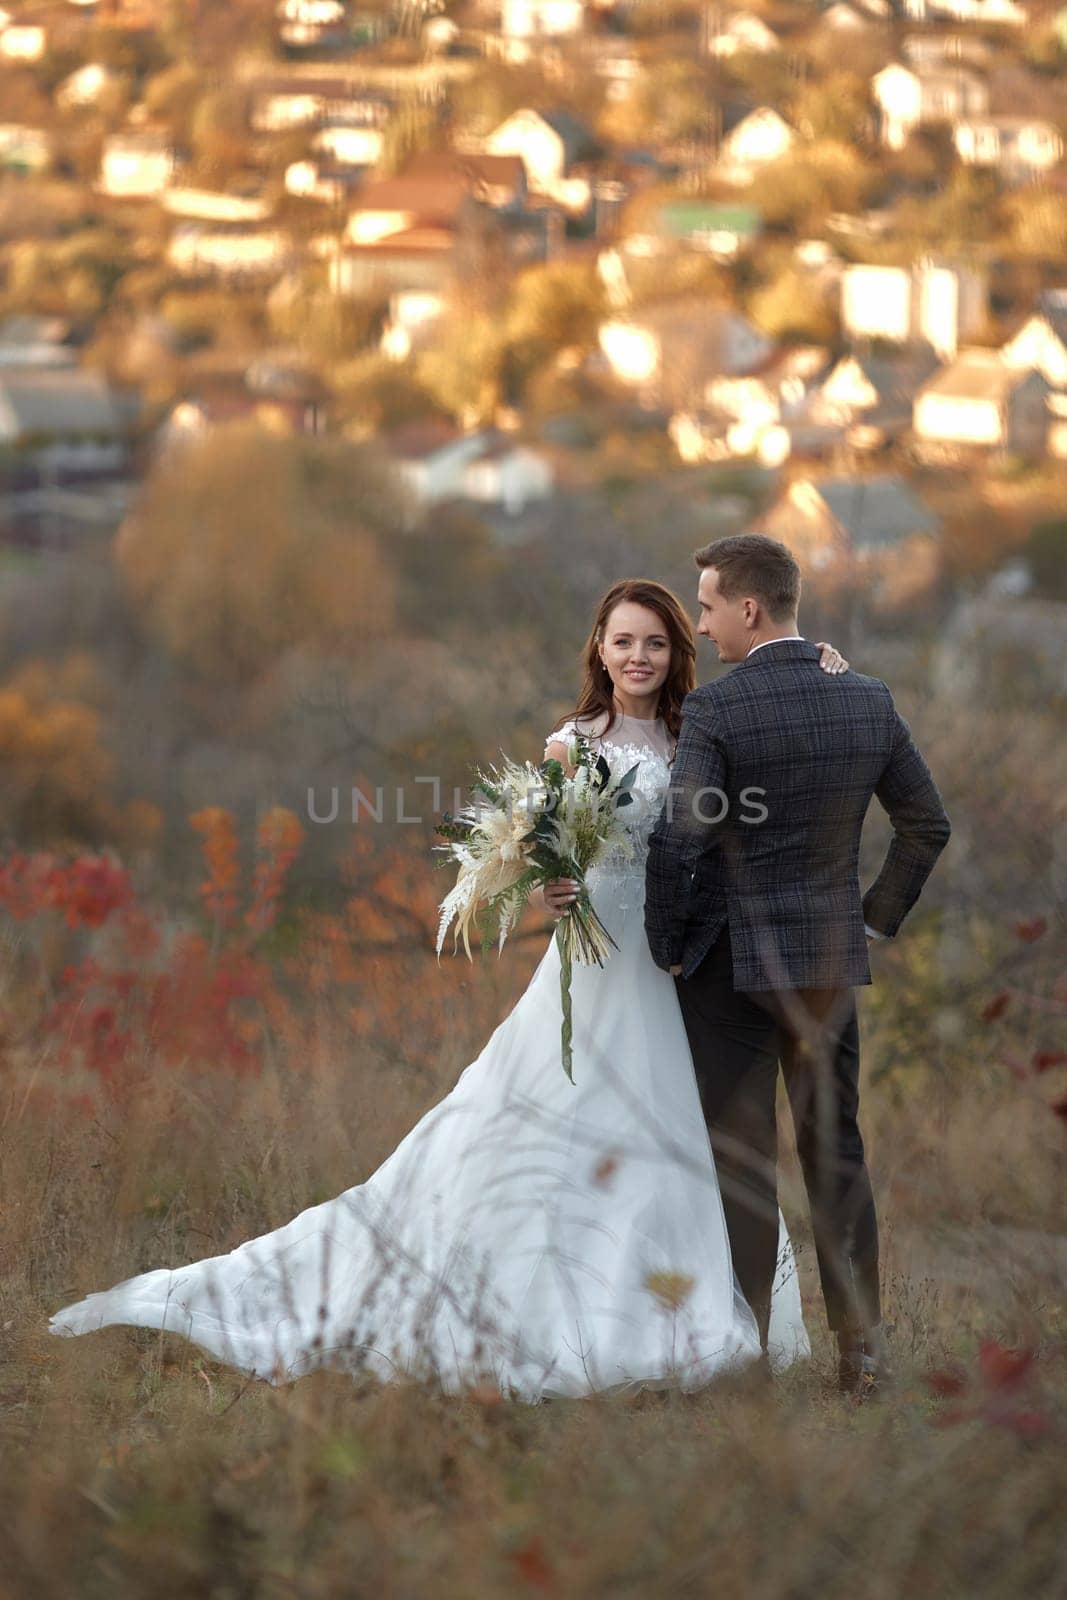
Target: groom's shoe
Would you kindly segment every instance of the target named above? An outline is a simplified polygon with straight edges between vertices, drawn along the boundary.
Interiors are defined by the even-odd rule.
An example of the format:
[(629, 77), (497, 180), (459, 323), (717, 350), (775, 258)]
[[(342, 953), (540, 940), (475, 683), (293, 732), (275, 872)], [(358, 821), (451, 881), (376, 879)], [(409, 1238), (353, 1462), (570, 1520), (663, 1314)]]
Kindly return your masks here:
[(869, 1328), (845, 1330), (837, 1334), (838, 1352), (838, 1386), (841, 1392), (862, 1400), (883, 1396), (892, 1379), (884, 1335), (880, 1324)]

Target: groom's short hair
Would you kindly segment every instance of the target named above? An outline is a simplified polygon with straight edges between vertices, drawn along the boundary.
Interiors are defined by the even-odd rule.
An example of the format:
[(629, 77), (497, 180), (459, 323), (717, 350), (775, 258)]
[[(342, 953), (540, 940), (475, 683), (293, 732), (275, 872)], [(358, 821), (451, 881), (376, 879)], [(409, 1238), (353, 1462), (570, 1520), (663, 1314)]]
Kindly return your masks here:
[(717, 539), (694, 553), (699, 568), (714, 567), (718, 574), (718, 590), (724, 599), (730, 600), (749, 595), (761, 602), (772, 620), (782, 620), (795, 614), (799, 605), (801, 589), (801, 573), (796, 559), (785, 545), (762, 534), (742, 534)]

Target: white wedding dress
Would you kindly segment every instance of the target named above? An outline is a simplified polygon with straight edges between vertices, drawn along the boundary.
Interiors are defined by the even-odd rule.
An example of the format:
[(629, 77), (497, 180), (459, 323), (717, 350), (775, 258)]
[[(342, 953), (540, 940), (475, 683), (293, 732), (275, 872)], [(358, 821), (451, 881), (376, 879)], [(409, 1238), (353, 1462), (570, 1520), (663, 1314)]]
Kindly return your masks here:
[[(760, 1351), (754, 1318), (736, 1285), (711, 1150), (673, 980), (653, 964), (642, 927), (646, 844), (669, 779), (665, 725), (623, 717), (598, 747), (614, 769), (640, 763), (635, 788), (633, 857), (600, 864), (588, 875), (591, 897), (618, 946), (602, 968), (573, 967), (573, 1085), (561, 1069), (559, 959), (553, 938), (521, 998), (447, 1096), (426, 1114), (368, 1180), (227, 1253), (183, 1267), (149, 1271), (62, 1309), (50, 1319), (50, 1331), (71, 1336), (116, 1323), (174, 1330), (224, 1362), (273, 1382), (285, 1382), (321, 1365), (388, 1379), (405, 1375), (432, 1379), (451, 1392), (485, 1380), (526, 1401), (655, 1387), (700, 1388), (724, 1368), (748, 1364)], [(770, 1333), (770, 1358), (779, 1367), (809, 1353), (793, 1257), (783, 1223)]]

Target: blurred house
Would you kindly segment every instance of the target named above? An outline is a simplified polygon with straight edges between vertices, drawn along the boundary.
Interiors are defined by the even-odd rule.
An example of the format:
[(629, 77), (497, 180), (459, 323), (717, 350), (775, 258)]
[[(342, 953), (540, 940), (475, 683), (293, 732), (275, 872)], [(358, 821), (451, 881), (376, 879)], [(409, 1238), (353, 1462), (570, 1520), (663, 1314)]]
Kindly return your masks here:
[(918, 346), (894, 356), (849, 355), (841, 359), (810, 398), (805, 414), (808, 421), (815, 426), (851, 431), (856, 442), (869, 445), (891, 441), (903, 435), (912, 425), (914, 400), (917, 389), (938, 369), (937, 358), (928, 346)]
[[(395, 111), (395, 101), (384, 94), (362, 92), (340, 101), (324, 100), (321, 113), (311, 119), (316, 129), (311, 140), (311, 160), (319, 170), (358, 169), (361, 173), (371, 170), (381, 159), (384, 151), (386, 131)], [(291, 187), (287, 171), (287, 187)]]
[(962, 65), (977, 68), (987, 68), (993, 63), (994, 51), (989, 42), (978, 34), (937, 32), (906, 35), (901, 42), (901, 54), (911, 68), (955, 67)]
[(100, 191), (115, 198), (143, 198), (159, 196), (167, 189), (177, 169), (178, 160), (167, 131), (136, 130), (117, 133), (104, 140), (97, 186)]
[(845, 36), (860, 33), (870, 29), (875, 23), (876, 19), (865, 10), (844, 0), (839, 0), (821, 12), (819, 20), (820, 27)]
[(48, 48), (48, 14), (34, 16), (27, 10), (18, 13), (0, 32), (0, 58), (13, 63), (32, 63), (42, 60)]
[(388, 312), (384, 323), (379, 346), (383, 354), (396, 361), (404, 361), (430, 344), (438, 328), (444, 309), (444, 296), (434, 291), (402, 290), (390, 295)]
[(781, 115), (770, 106), (763, 106), (742, 117), (725, 136), (720, 146), (715, 169), (716, 176), (728, 182), (739, 185), (751, 184), (761, 170), (790, 153), (798, 136)]
[(28, 175), (36, 174), (46, 170), (51, 166), (53, 155), (53, 138), (49, 130), (20, 123), (0, 123), (0, 168)]
[(605, 84), (605, 98), (610, 102), (619, 102), (630, 96), (643, 71), (642, 61), (633, 38), (625, 35), (598, 33), (584, 35), (570, 47), (590, 72)]
[(380, 90), (369, 88), (354, 81), (324, 75), (317, 77), (295, 70), (288, 74), (278, 74), (259, 79), (254, 86), (250, 114), (251, 127), (258, 132), (274, 133), (332, 124), (372, 129), (384, 127), (395, 105), (393, 98)]
[(705, 401), (708, 385), (715, 379), (752, 372), (768, 361), (775, 343), (732, 307), (712, 304), (703, 299), (688, 298), (659, 304), (602, 322), (597, 339), (613, 375), (622, 382), (644, 390), (662, 402), (680, 405)]
[(95, 105), (107, 92), (121, 81), (119, 75), (100, 62), (90, 62), (69, 74), (56, 89), (56, 103), (65, 108), (74, 108)]
[(820, 587), (837, 585), (861, 589), (873, 606), (892, 606), (928, 594), (939, 573), (941, 558), (941, 525), (939, 519), (898, 476), (884, 475), (872, 477), (810, 477), (793, 480), (759, 521), (757, 530), (785, 542), (798, 560), (805, 575), (814, 575)]
[(222, 280), (233, 283), (248, 283), (277, 279), (295, 259), (291, 240), (285, 231), (241, 223), (203, 223), (184, 221), (176, 226), (167, 245), (166, 260), (175, 270), (185, 277)]
[(776, 32), (756, 13), (749, 11), (735, 11), (724, 16), (721, 7), (715, 6), (705, 9), (705, 40), (707, 53), (720, 58), (727, 59), (739, 53), (769, 54), (781, 49), (781, 40)]
[(976, 350), (962, 352), (953, 362), (929, 379), (915, 398), (913, 430), (916, 450), (926, 460), (950, 460), (977, 450), (1009, 452), (1027, 457), (1036, 457), (1045, 451), (1049, 425), (1049, 384), (1041, 372), (1014, 369), (1005, 364), (996, 351)]
[(342, 206), (355, 195), (366, 175), (366, 169), (358, 166), (332, 163), (319, 159), (307, 159), (291, 162), (284, 173), (284, 186), (287, 193), (305, 199), (311, 199), (330, 206)]
[(501, 52), (503, 59), (515, 64), (526, 62), (537, 53), (540, 41), (571, 37), (580, 33), (585, 25), (585, 0), (501, 0), (499, 30), (504, 46)]
[(943, 356), (955, 354), (961, 340), (974, 336), (986, 323), (988, 300), (988, 276), (986, 270), (975, 265), (937, 261), (927, 258), (910, 267), (877, 266), (858, 264), (847, 266), (841, 276), (841, 318), (844, 331), (854, 339), (878, 339), (902, 345), (923, 339)]
[[(712, 461), (754, 456), (768, 466), (780, 466), (801, 442), (809, 443), (808, 404), (831, 360), (829, 351), (818, 346), (800, 346), (773, 353), (765, 365), (753, 374), (715, 378), (706, 386), (704, 404), (673, 413), (667, 429), (682, 459), (689, 462)], [(827, 430), (826, 439), (840, 436), (840, 430)]]
[(397, 177), (363, 184), (353, 198), (342, 243), (333, 249), (328, 261), (330, 291), (341, 295), (404, 290), (439, 293), (455, 280), (460, 270), (462, 241), (466, 231), (478, 223), (493, 231), (493, 212), (473, 195), (471, 181), (463, 175), (442, 178), (403, 174)]
[(193, 380), (187, 394), (173, 405), (155, 435), (154, 449), (159, 457), (200, 439), (219, 426), (239, 422), (251, 423), (268, 432), (286, 435), (320, 435), (328, 428), (331, 392), (314, 373), (274, 362), (268, 355), (241, 372), (207, 371)]
[(61, 369), (0, 367), (0, 445), (10, 465), (54, 481), (121, 473), (128, 464), (131, 429), (137, 402), (111, 386), (100, 373), (80, 368)]
[(343, 40), (346, 9), (345, 0), (277, 0), (274, 11), (278, 38), (283, 45), (297, 48), (328, 43), (334, 37)]
[(528, 194), (526, 167), (520, 155), (503, 155), (445, 149), (417, 153), (406, 162), (402, 171), (402, 176), (427, 182), (460, 180), (479, 202), (497, 211), (518, 213), (524, 208)]
[(78, 365), (78, 353), (73, 340), (73, 325), (68, 318), (23, 313), (6, 316), (0, 324), (0, 368), (72, 368)]
[(1034, 370), (1041, 372), (1054, 389), (1067, 391), (1067, 288), (1047, 291), (1038, 297), (1035, 311), (1001, 349), (1001, 358), (1006, 365), (1023, 371)]
[(945, 20), (997, 26), (1024, 26), (1028, 19), (1026, 9), (1014, 0), (903, 0), (903, 9), (908, 18), (921, 22), (941, 22)]
[(878, 72), (871, 81), (872, 94), (880, 114), (881, 141), (890, 149), (902, 149), (914, 130), (933, 126), (951, 126), (962, 119), (985, 116), (989, 109), (989, 95), (985, 78), (963, 65), (909, 68), (895, 62)]
[(519, 515), (529, 504), (548, 498), (554, 490), (555, 475), (549, 460), (545, 454), (501, 434), (490, 439), (482, 453), (467, 463), (462, 473), (462, 492), (465, 497), (489, 506), (498, 507), (510, 516)]
[(486, 154), (519, 156), (524, 164), (530, 189), (551, 196), (572, 210), (584, 210), (590, 203), (591, 189), (588, 180), (572, 176), (573, 165), (595, 148), (592, 134), (586, 125), (570, 113), (559, 110), (539, 111), (523, 107), (507, 118), (482, 141), (481, 147)]
[(1060, 131), (1049, 121), (1037, 118), (999, 116), (960, 120), (953, 129), (954, 144), (961, 161), (968, 165), (994, 168), (1005, 181), (1013, 183), (1025, 182), (1047, 173), (1063, 159), (1064, 142)]
[(446, 499), (466, 498), (503, 508), (510, 516), (520, 513), (528, 504), (551, 495), (555, 477), (547, 457), (495, 429), (466, 433), (446, 422), (428, 419), (407, 424), (384, 435), (384, 446), (420, 505), (429, 505)]
[(170, 215), (198, 221), (238, 225), (248, 225), (264, 221), (273, 214), (275, 207), (273, 201), (258, 182), (253, 189), (237, 192), (223, 191), (186, 186), (172, 185), (161, 197), (161, 208)]

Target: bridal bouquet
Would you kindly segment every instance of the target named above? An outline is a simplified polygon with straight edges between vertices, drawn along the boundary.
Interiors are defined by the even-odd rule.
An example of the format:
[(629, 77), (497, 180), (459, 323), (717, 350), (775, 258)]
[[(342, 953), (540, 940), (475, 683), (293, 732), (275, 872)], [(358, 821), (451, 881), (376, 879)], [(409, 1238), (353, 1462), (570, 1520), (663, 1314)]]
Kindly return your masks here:
[(436, 949), (439, 958), (448, 928), (455, 921), (454, 951), (460, 937), (471, 960), (470, 931), (478, 928), (478, 910), (484, 906), (487, 918), (480, 931), (482, 952), (496, 939), (499, 952), (534, 890), (559, 877), (575, 878), (581, 884), (575, 901), (557, 923), (555, 936), (561, 957), (562, 1064), (573, 1083), (571, 984), (573, 962), (602, 965), (611, 948), (618, 948), (592, 905), (585, 884), (585, 873), (610, 849), (630, 853), (633, 844), (620, 814), (633, 800), (632, 789), (637, 765), (616, 779), (602, 756), (594, 757), (587, 738), (577, 733), (568, 745), (568, 756), (576, 771), (568, 779), (560, 762), (551, 759), (538, 766), (505, 759), (501, 767), (477, 772), (470, 803), (454, 816), (449, 812), (435, 831), (449, 842), (436, 847), (459, 865), (457, 882), (441, 904)]

